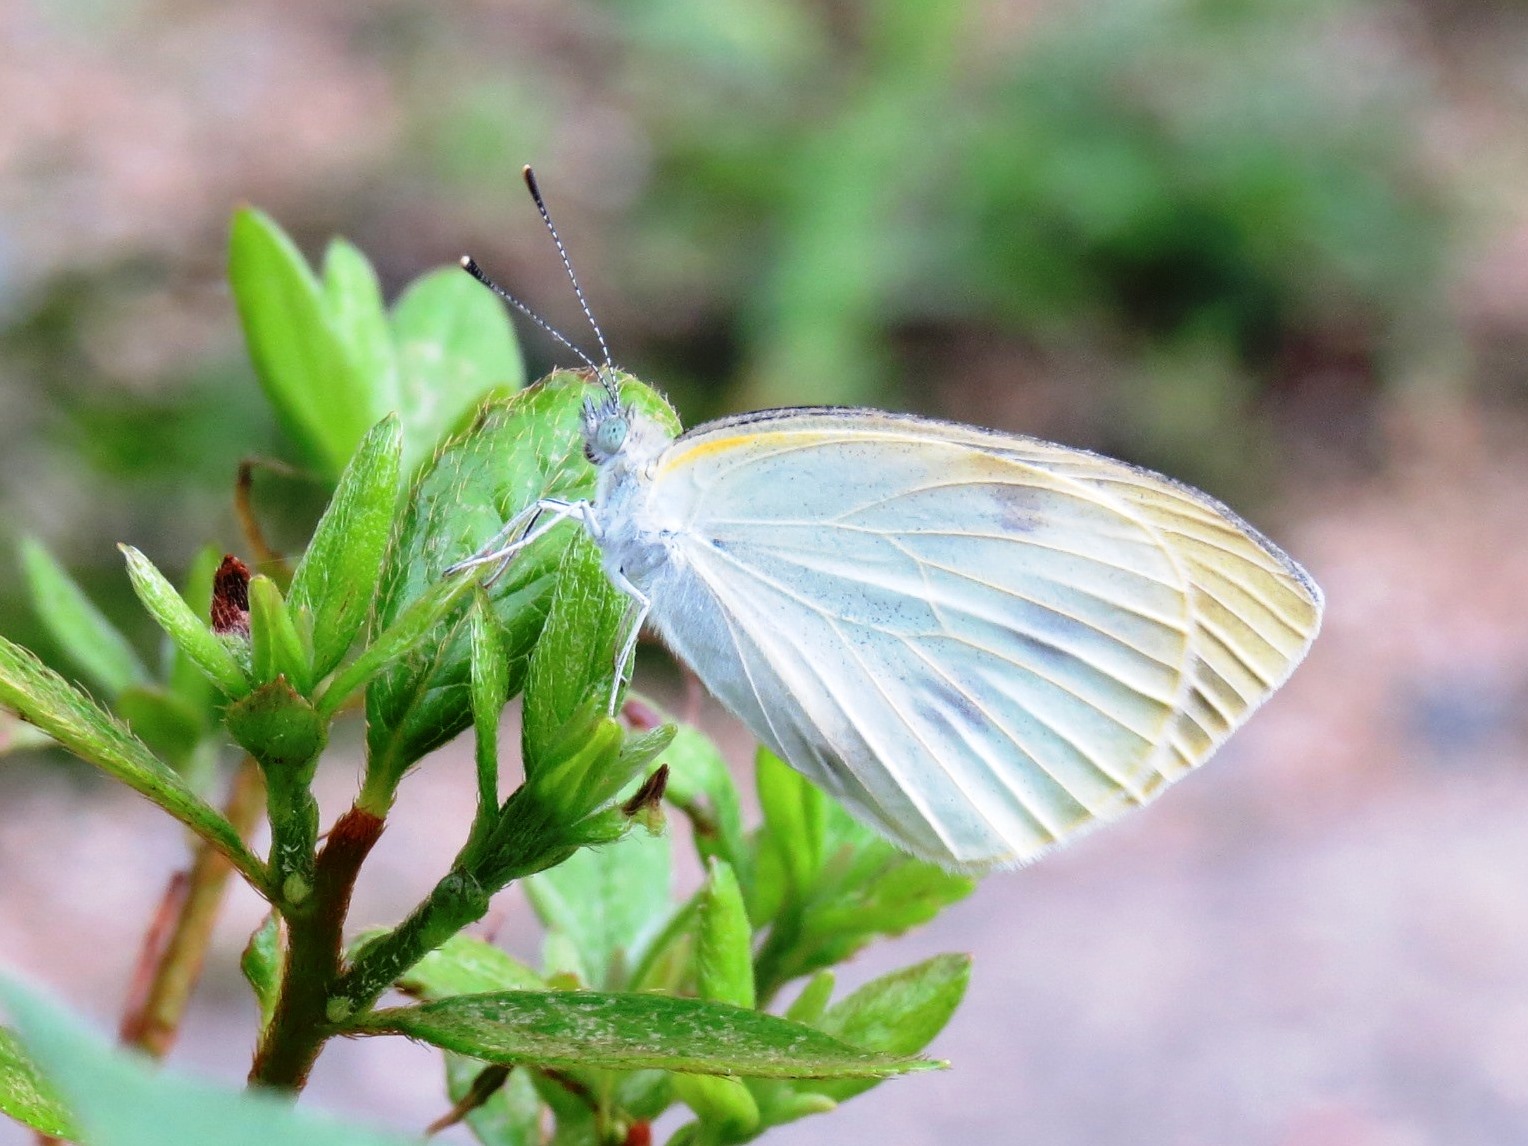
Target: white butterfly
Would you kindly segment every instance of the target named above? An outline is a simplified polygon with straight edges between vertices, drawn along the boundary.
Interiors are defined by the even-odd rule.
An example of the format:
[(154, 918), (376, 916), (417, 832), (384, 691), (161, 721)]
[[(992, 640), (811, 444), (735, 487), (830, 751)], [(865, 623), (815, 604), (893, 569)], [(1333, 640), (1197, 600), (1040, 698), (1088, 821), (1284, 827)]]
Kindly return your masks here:
[(674, 438), (661, 425), (623, 405), (607, 368), (603, 398), (585, 404), (585, 450), (598, 472), (597, 493), (587, 502), (542, 501), (509, 523), (490, 547), (452, 570), (504, 561), (566, 516), (578, 519), (602, 548), (607, 576), (635, 602), (617, 679), (627, 670), (644, 619), (760, 741), (900, 846), (946, 867), (973, 870), (1027, 861), (1087, 826), (1143, 803), (1204, 760), (1289, 676), (1317, 634), (1322, 610), (1321, 591), (1295, 562), (1219, 502), (1173, 480), (1096, 454), (1014, 435), (866, 409), (808, 408), (765, 411), (707, 423)]

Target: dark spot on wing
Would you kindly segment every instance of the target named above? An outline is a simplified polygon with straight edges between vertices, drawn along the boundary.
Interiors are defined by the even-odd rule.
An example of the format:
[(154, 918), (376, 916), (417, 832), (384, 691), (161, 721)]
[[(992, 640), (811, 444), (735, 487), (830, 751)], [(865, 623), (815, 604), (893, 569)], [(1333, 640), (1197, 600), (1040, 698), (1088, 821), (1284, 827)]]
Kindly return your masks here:
[(915, 704), (919, 715), (929, 726), (967, 734), (963, 738), (986, 736), (989, 721), (967, 695), (943, 680), (931, 680), (921, 685)]
[(1016, 534), (1031, 533), (1044, 527), (1048, 520), (1047, 506), (1054, 501), (1054, 494), (1050, 491), (1020, 484), (990, 483), (984, 487), (984, 491), (997, 507), (999, 512), (999, 522), (1005, 531)]

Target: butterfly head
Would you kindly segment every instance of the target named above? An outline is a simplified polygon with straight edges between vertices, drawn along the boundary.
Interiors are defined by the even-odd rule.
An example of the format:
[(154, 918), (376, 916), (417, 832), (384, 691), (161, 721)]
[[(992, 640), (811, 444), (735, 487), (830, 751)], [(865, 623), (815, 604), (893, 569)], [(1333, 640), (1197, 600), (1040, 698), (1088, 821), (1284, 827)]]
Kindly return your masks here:
[(624, 448), (631, 430), (632, 410), (623, 404), (614, 393), (607, 392), (598, 399), (592, 397), (584, 401), (582, 418), (583, 424), (584, 454), (591, 464), (602, 466), (617, 457)]

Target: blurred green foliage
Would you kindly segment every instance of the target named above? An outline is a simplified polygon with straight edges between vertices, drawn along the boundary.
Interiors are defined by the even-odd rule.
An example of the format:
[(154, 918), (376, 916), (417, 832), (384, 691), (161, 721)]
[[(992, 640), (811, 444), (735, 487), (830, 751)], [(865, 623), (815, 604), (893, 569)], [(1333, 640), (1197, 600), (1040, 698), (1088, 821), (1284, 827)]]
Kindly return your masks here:
[[(331, 47), (381, 85), (386, 147), (320, 172), (279, 174), (312, 190), (276, 204), (310, 258), (338, 231), (373, 251), (388, 299), (421, 270), (467, 249), (581, 340), (590, 342), (515, 177), (520, 163), (534, 160), (620, 362), (669, 392), (688, 422), (731, 408), (801, 402), (872, 402), (1065, 436), (1170, 470), (1242, 501), (1280, 460), (1271, 410), (1305, 403), (1318, 426), (1333, 402), (1362, 405), (1444, 337), (1437, 285), (1448, 239), (1446, 200), (1420, 174), (1412, 113), (1426, 93), (1358, 0), (1116, 0), (1024, 6), (936, 0), (651, 0), (639, 5), (605, 2), (576, 8), (459, 10), (383, 5), (344, 15), (339, 30), (289, 20), (295, 35), (335, 35)], [(40, 531), (117, 621), (129, 618), (109, 543), (126, 536), (189, 556), (193, 538), (234, 535), (229, 507), (234, 466), (242, 456), (278, 454), (312, 468), (311, 479), (256, 478), (284, 506), (309, 497), (274, 526), (278, 543), (307, 536), (340, 455), (282, 443), (238, 355), (233, 309), (215, 287), (222, 268), (150, 250), (128, 259), (113, 253), (33, 276), (0, 317), (0, 368), (10, 388), (0, 433), (0, 532)], [(0, 626), (28, 641), (44, 637), (18, 609), (17, 578), (0, 578)], [(528, 378), (567, 357), (533, 336)], [(1033, 390), (1035, 380), (1064, 379), (1066, 416)], [(108, 40), (152, 15), (76, 29)], [(247, 186), (266, 187), (269, 173), (247, 170)], [(336, 71), (337, 92), (357, 77)]]

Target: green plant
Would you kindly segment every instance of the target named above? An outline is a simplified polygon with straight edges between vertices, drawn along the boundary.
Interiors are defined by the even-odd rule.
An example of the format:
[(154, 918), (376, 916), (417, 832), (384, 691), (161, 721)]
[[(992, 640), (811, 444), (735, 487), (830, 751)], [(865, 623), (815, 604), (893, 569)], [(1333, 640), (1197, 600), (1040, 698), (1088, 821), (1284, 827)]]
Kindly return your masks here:
[[(399, 1034), (441, 1047), (453, 1110), (489, 1146), (538, 1142), (549, 1110), (559, 1144), (641, 1142), (651, 1120), (678, 1102), (694, 1113), (671, 1142), (732, 1143), (845, 1100), (888, 1076), (938, 1065), (918, 1056), (959, 1004), (969, 969), (964, 956), (943, 956), (878, 979), (834, 1002), (832, 968), (878, 936), (903, 932), (969, 892), (973, 882), (900, 854), (767, 753), (757, 761), (762, 825), (745, 832), (737, 790), (716, 748), (695, 729), (665, 722), (641, 700), (605, 715), (624, 600), (606, 581), (594, 545), (569, 525), (526, 548), (500, 579), (441, 576), (534, 500), (588, 493), (594, 476), (582, 453), (578, 418), (588, 379), (565, 371), (524, 390), (518, 347), (499, 305), (458, 273), (427, 275), (388, 313), (367, 260), (343, 242), (331, 246), (318, 278), (270, 220), (249, 210), (234, 219), (231, 280), (260, 381), (285, 428), (334, 493), (295, 569), (272, 559), (261, 573), (208, 549), (177, 587), (139, 550), (123, 545), (133, 590), (171, 642), (162, 671), (153, 670), (41, 546), (29, 542), (22, 559), (41, 621), (95, 696), (0, 637), (0, 707), (0, 750), (35, 745), (39, 733), (146, 796), (195, 833), (198, 850), (170, 939), (124, 1026), (127, 1041), (159, 1058), (173, 1044), (228, 872), (243, 878), (272, 908), (242, 959), (263, 1016), (249, 1081), (258, 1089), (298, 1093), (328, 1039)], [(0, 996), (17, 1032), (0, 1031), (0, 1109), (42, 1133), (103, 1145), (208, 1141), (373, 1142), (380, 1137), (307, 1119), (263, 1096), (225, 1093), (141, 1070), (23, 987), (0, 978)], [(477, 808), (452, 867), (407, 917), (392, 927), (347, 936), (350, 891), (397, 798), (400, 779), (432, 750), (469, 729), (475, 740)], [(365, 707), (364, 777), (352, 807), (322, 833), (311, 786), (334, 724)], [(492, 895), (520, 880), (547, 931), (545, 967), (533, 969), (463, 930), (484, 916)], [(701, 887), (674, 899), (664, 804), (686, 817), (707, 875)], [(505, 797), (499, 790), (498, 731), (506, 701), (521, 693), (523, 783)], [(673, 425), (665, 400), (634, 378), (621, 376), (624, 399)], [(208, 800), (230, 743), (244, 752), (222, 812)], [(263, 796), (272, 842), (263, 858), (246, 844)], [(771, 1013), (785, 987), (805, 982), (784, 1013)], [(395, 990), (412, 1002), (380, 1005)]]

